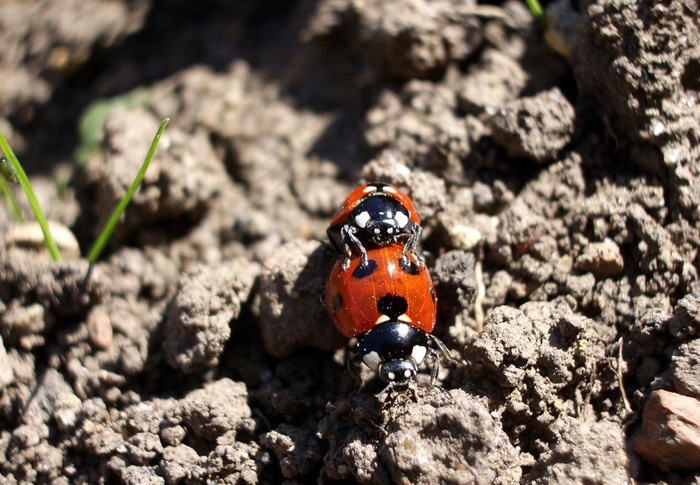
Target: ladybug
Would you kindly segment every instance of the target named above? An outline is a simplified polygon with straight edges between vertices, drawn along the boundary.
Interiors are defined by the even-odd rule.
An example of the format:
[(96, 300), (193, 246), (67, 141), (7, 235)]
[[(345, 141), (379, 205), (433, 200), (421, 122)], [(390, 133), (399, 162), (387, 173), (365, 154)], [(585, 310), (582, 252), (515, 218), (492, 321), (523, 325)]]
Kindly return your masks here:
[(346, 270), (355, 251), (360, 254), (362, 265), (368, 265), (367, 249), (381, 247), (400, 242), (404, 242), (403, 253), (413, 253), (417, 261), (422, 265), (422, 260), (415, 254), (421, 231), (420, 220), (409, 196), (394, 186), (379, 182), (372, 182), (360, 186), (353, 190), (332, 218), (327, 233), (332, 244), (338, 252), (345, 255), (344, 268)]
[(327, 309), (339, 331), (348, 337), (358, 337), (355, 353), (347, 365), (355, 381), (360, 381), (358, 367), (363, 363), (379, 374), (380, 378), (391, 384), (406, 384), (417, 375), (417, 366), (429, 355), (434, 361), (431, 378), (433, 384), (439, 371), (439, 352), (449, 358), (449, 351), (441, 340), (431, 334), (436, 321), (437, 299), (432, 280), (425, 266), (411, 253), (405, 254), (402, 244), (394, 244), (367, 250), (367, 264), (358, 256), (351, 258), (348, 268), (343, 268), (343, 258), (338, 259), (327, 282), (325, 298)]

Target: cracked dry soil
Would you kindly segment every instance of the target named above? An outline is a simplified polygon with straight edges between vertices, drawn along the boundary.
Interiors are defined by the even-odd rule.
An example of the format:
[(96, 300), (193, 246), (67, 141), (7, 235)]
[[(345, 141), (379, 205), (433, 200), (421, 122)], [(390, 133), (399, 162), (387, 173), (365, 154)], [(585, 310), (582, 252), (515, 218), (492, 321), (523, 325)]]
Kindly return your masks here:
[[(0, 4), (0, 127), (27, 167), (47, 217), (72, 229), (84, 253), (132, 180), (161, 118), (172, 118), (154, 160), (103, 258), (91, 270), (82, 258), (55, 263), (15, 234), (9, 208), (0, 208), (0, 471), (4, 483), (607, 483), (697, 483), (700, 478), (700, 290), (698, 283), (700, 235), (700, 5), (697, 0), (590, 0), (549, 2), (547, 7), (568, 13), (566, 29), (552, 16), (546, 36), (519, 0), (478, 4), (473, 0), (300, 0), (294, 1), (8, 0)], [(427, 373), (406, 393), (354, 392), (343, 367), (351, 347), (333, 326), (319, 298), (335, 257), (324, 242), (327, 219), (354, 184), (373, 179), (394, 183), (409, 191), (424, 222), (423, 248), (440, 298), (436, 332), (465, 364), (445, 367), (435, 388), (426, 387)], [(80, 115), (99, 99), (115, 99), (92, 134), (95, 144), (83, 164), (75, 163)], [(552, 35), (565, 33), (566, 58), (552, 50)]]

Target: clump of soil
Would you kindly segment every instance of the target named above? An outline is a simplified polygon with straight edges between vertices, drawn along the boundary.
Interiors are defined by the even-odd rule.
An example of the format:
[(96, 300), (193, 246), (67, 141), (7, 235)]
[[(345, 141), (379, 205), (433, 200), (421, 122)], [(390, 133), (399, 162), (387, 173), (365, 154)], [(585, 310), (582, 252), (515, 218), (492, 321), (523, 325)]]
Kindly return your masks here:
[[(565, 59), (545, 42), (546, 36), (519, 0), (487, 5), (453, 0), (198, 2), (13, 0), (0, 5), (1, 49), (0, 127), (29, 169), (40, 202), (51, 219), (72, 228), (84, 253), (134, 177), (161, 119), (171, 119), (148, 173), (101, 260), (91, 267), (81, 258), (55, 263), (31, 241), (18, 241), (9, 207), (0, 208), (0, 473), (6, 483), (194, 483), (326, 482), (395, 483), (692, 483), (700, 477), (700, 380), (696, 367), (700, 358), (699, 213), (700, 28), (695, 1), (596, 0), (556, 6), (572, 13)], [(438, 292), (437, 334), (453, 352), (430, 388), (427, 367), (407, 390), (385, 389), (364, 369), (365, 387), (358, 391), (344, 369), (353, 346), (335, 330), (320, 297), (336, 256), (324, 239), (328, 219), (352, 187), (368, 179), (396, 184), (410, 193), (422, 220), (424, 256)], [(73, 162), (81, 113), (97, 99), (120, 97), (139, 87), (145, 94), (138, 103), (111, 103), (103, 123), (89, 124), (100, 146), (82, 165)]]

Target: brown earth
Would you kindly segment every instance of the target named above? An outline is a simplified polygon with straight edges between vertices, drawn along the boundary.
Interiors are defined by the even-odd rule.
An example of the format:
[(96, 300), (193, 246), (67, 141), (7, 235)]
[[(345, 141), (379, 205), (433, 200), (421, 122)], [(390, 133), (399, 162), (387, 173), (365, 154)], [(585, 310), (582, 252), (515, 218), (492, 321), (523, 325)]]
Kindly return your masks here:
[[(5, 483), (303, 483), (344, 481), (350, 483), (698, 483), (700, 446), (691, 421), (682, 457), (673, 453), (674, 427), (654, 430), (654, 419), (642, 421), (642, 408), (653, 391), (665, 390), (664, 398), (700, 399), (700, 289), (698, 285), (700, 234), (700, 3), (696, 0), (586, 0), (556, 3), (571, 22), (565, 27), (553, 16), (546, 36), (519, 0), (482, 5), (462, 0), (303, 0), (293, 1), (9, 0), (0, 4), (0, 127), (25, 164), (49, 218), (72, 228), (84, 253), (134, 177), (161, 119), (171, 119), (154, 161), (102, 259), (92, 268), (82, 259), (54, 263), (9, 231), (13, 225), (7, 206), (0, 213), (0, 449), (0, 475)], [(352, 347), (332, 326), (319, 297), (335, 257), (325, 242), (325, 227), (337, 204), (361, 180), (393, 182), (410, 192), (424, 224), (423, 248), (439, 294), (438, 333), (461, 363), (444, 367), (438, 387), (428, 388), (426, 371), (406, 393), (384, 392), (372, 381), (357, 394), (343, 368)], [(81, 114), (103, 98), (105, 118), (77, 134)], [(569, 58), (554, 52), (554, 40), (565, 33)], [(656, 410), (672, 423), (674, 406)]]

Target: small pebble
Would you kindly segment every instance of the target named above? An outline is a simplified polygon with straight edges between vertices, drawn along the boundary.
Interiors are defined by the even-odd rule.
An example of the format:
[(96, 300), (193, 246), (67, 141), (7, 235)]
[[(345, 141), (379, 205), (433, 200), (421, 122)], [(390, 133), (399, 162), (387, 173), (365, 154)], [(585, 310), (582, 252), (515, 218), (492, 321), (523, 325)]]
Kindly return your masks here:
[(642, 428), (632, 440), (633, 449), (638, 453), (648, 462), (664, 470), (691, 469), (700, 467), (700, 400), (664, 390), (656, 390), (650, 395), (643, 407)]
[(450, 243), (453, 248), (468, 251), (472, 250), (482, 239), (482, 233), (477, 229), (467, 225), (458, 224), (449, 228)]
[[(5, 234), (5, 241), (8, 247), (14, 246), (48, 254), (43, 232), (38, 222), (34, 221), (30, 221), (19, 225), (12, 226)], [(79, 259), (81, 256), (79, 245), (77, 240), (70, 229), (64, 225), (55, 221), (48, 221), (49, 229), (62, 257), (66, 259)]]
[(110, 348), (113, 337), (113, 330), (111, 321), (108, 314), (100, 310), (96, 310), (91, 312), (87, 320), (89, 339), (93, 346), (99, 349), (105, 350)]
[(618, 274), (624, 269), (624, 261), (619, 248), (616, 243), (610, 240), (606, 240), (602, 242), (590, 243), (584, 248), (582, 253), (577, 259), (575, 264), (576, 268), (585, 271), (589, 271), (597, 277), (610, 277)]

